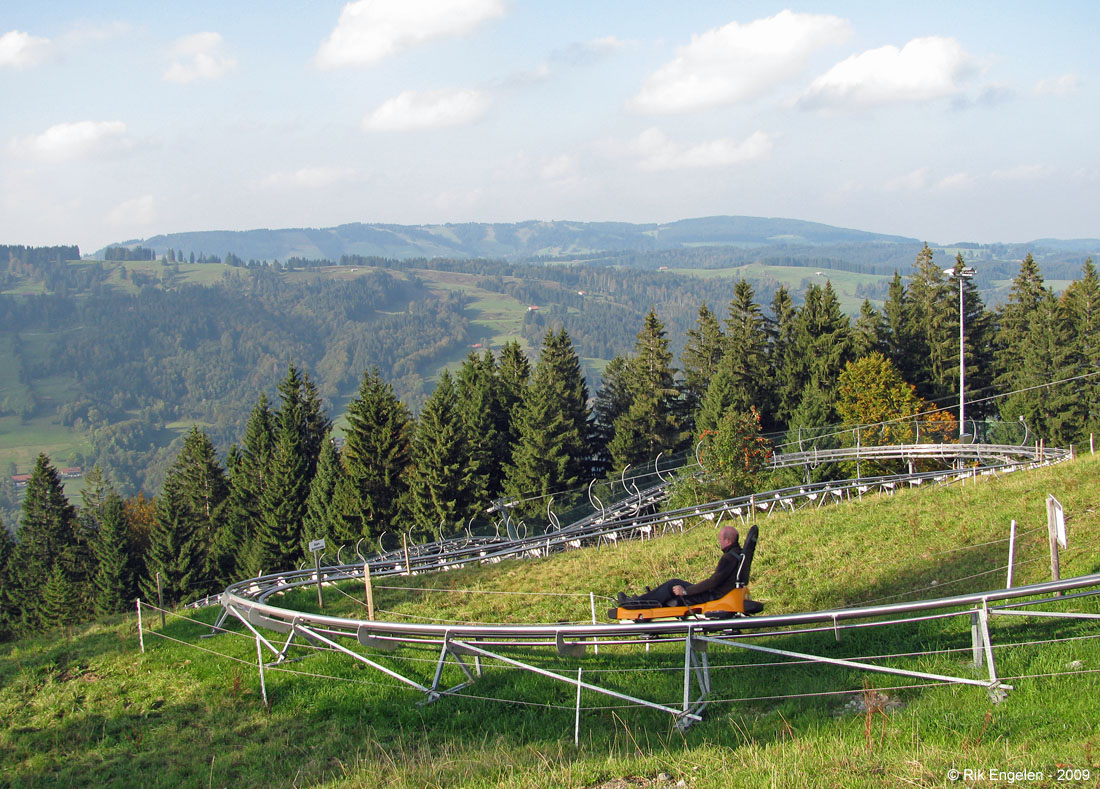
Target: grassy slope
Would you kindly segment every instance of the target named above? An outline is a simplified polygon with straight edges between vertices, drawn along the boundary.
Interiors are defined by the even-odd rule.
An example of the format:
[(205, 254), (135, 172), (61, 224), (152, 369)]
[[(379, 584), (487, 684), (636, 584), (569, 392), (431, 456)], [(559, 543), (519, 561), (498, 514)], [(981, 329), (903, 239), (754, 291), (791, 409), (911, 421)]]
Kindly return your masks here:
[[(1062, 764), (1100, 774), (1100, 739), (1095, 718), (1100, 648), (1093, 639), (998, 649), (999, 676), (1064, 672), (1074, 660), (1086, 671), (1075, 675), (1020, 679), (1004, 704), (992, 705), (982, 690), (971, 687), (913, 687), (904, 678), (798, 665), (723, 668), (732, 665), (777, 663), (778, 659), (714, 647), (710, 655), (716, 698), (753, 700), (712, 704), (703, 723), (680, 735), (671, 730), (669, 716), (632, 708), (583, 712), (579, 750), (571, 744), (573, 694), (567, 686), (491, 668), (469, 693), (530, 702), (535, 706), (450, 698), (426, 707), (415, 706), (421, 695), (339, 655), (316, 653), (286, 667), (305, 675), (268, 671), (269, 713), (260, 705), (253, 640), (235, 635), (200, 641), (202, 626), (172, 618), (162, 633), (187, 644), (146, 636), (147, 654), (139, 653), (134, 617), (127, 616), (0, 647), (0, 785), (337, 785), (595, 785), (621, 778), (652, 779), (663, 771), (697, 786), (814, 786), (944, 785), (948, 768), (1053, 769)], [(937, 597), (948, 582), (1004, 565), (1004, 537), (1012, 517), (1020, 524), (1018, 583), (1047, 578), (1043, 499), (1057, 495), (1069, 514), (1070, 547), (1061, 557), (1064, 576), (1100, 570), (1100, 458), (1088, 457), (1053, 468), (943, 489), (917, 490), (762, 520), (753, 594), (773, 613), (861, 602), (921, 589)], [(685, 534), (603, 549), (377, 584), (379, 606), (411, 615), (496, 621), (585, 620), (588, 590), (607, 595), (640, 579), (705, 574), (714, 560), (713, 526), (703, 522)], [(899, 666), (965, 676), (970, 632), (965, 618), (858, 633), (789, 636), (769, 645), (847, 656), (957, 648), (958, 652), (899, 660)], [(580, 663), (589, 679), (673, 703), (682, 691), (682, 644), (591, 652)], [(1095, 624), (995, 618), (993, 643), (1096, 635)], [(430, 682), (435, 650), (374, 658)], [(859, 694), (834, 695), (866, 684), (884, 690), (893, 705), (881, 713), (852, 711)], [(579, 592), (584, 598), (454, 594), (398, 589), (413, 582), (433, 588), (506, 592)], [(358, 583), (327, 594), (328, 612), (363, 613)], [(946, 587), (955, 592), (1002, 585), (1001, 571)], [(577, 663), (540, 652), (530, 657), (549, 667), (572, 673)], [(301, 593), (287, 605), (316, 606), (314, 593)], [(1065, 602), (1061, 607), (1098, 611), (1096, 601)], [(606, 706), (607, 698), (584, 694), (585, 707)], [(598, 675), (609, 668), (635, 668), (632, 674)]]

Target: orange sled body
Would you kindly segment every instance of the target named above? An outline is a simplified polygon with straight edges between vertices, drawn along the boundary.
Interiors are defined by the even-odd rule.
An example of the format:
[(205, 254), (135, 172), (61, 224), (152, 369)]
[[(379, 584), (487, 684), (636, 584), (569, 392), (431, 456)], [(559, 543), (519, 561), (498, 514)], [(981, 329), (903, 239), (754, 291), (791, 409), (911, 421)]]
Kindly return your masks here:
[(710, 601), (687, 606), (668, 606), (645, 609), (612, 608), (608, 612), (609, 618), (625, 622), (636, 622), (675, 619), (698, 618), (724, 619), (760, 613), (763, 609), (763, 604), (750, 598), (747, 587), (741, 586), (733, 589), (720, 598)]

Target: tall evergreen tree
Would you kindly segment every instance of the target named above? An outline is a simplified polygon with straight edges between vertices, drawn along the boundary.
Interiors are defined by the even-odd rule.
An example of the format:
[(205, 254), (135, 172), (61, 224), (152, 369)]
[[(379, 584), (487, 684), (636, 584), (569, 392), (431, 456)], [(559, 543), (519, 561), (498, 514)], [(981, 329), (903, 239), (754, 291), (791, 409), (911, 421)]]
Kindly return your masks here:
[(64, 560), (60, 557), (53, 562), (41, 592), (41, 598), (38, 609), (39, 626), (44, 629), (73, 624), (80, 621), (81, 594), (66, 569)]
[(138, 593), (137, 582), (137, 562), (122, 498), (111, 489), (105, 496), (97, 508), (98, 529), (93, 547), (97, 562), (93, 582), (93, 607), (97, 615), (112, 614), (130, 610)]
[(456, 381), (457, 408), (466, 436), (470, 458), (470, 496), (473, 501), (482, 502), (497, 499), (503, 483), (503, 465), (500, 461), (499, 450), (500, 441), (497, 411), (499, 407), (498, 381), (494, 361), (490, 350), (480, 356), (472, 352), (466, 358), (458, 371)]
[(852, 336), (852, 355), (854, 359), (863, 358), (875, 353), (886, 353), (886, 322), (881, 313), (875, 309), (869, 300), (865, 299), (862, 303), (860, 313), (853, 327)]
[(797, 310), (787, 289), (781, 285), (776, 290), (770, 306), (771, 316), (766, 325), (769, 337), (769, 373), (772, 383), (771, 402), (761, 416), (763, 429), (769, 430), (778, 425), (787, 424), (797, 402), (792, 402), (796, 383), (790, 378), (798, 372), (793, 360)]
[[(807, 289), (806, 300), (797, 315), (788, 358), (789, 368), (784, 371), (780, 399), (788, 409), (792, 403), (798, 403), (791, 411), (790, 427), (808, 426), (804, 419), (833, 418), (831, 410), (837, 378), (847, 362), (852, 358), (851, 331), (847, 316), (842, 313), (830, 282), (823, 287), (812, 285)], [(805, 402), (809, 395), (811, 407)], [(828, 406), (823, 413), (822, 402)], [(795, 414), (800, 412), (802, 416), (796, 419)]]
[(222, 530), (215, 538), (214, 552), (220, 564), (227, 565), (224, 572), (232, 577), (245, 577), (251, 567), (248, 556), (254, 543), (261, 519), (260, 498), (270, 479), (270, 468), (274, 444), (274, 416), (266, 396), (262, 393), (248, 418), (242, 445), (230, 447), (226, 462), (229, 487)]
[(432, 394), (426, 402), (417, 420), (412, 442), (412, 468), (410, 478), (410, 504), (415, 531), (422, 536), (436, 535), (440, 529), (448, 533), (464, 523), (476, 503), (471, 497), (469, 484), (471, 472), (469, 447), (458, 410), (456, 387), (450, 374), (445, 370)]
[(557, 333), (552, 330), (547, 333), (533, 377), (515, 416), (518, 437), (513, 452), (511, 464), (506, 468), (504, 492), (518, 503), (516, 509), (522, 514), (540, 513), (546, 505), (542, 498), (550, 494), (560, 495), (563, 491), (574, 488), (581, 482), (588, 467), (586, 454), (589, 431), (586, 402), (587, 388), (580, 374), (580, 366), (570, 339), (564, 329)]
[(17, 611), (17, 601), (12, 597), (13, 585), (11, 560), (15, 550), (16, 544), (14, 538), (4, 524), (0, 521), (0, 641), (6, 640), (13, 634)]
[(315, 475), (311, 483), (306, 505), (302, 536), (302, 553), (306, 554), (309, 541), (324, 538), (330, 551), (335, 551), (338, 546), (350, 543), (353, 547), (361, 536), (361, 517), (350, 520), (340, 511), (341, 497), (347, 488), (346, 477), (335, 442), (330, 438), (322, 446)]
[(16, 535), (17, 544), (10, 563), (11, 571), (12, 600), (18, 611), (18, 621), (14, 623), (16, 632), (24, 634), (36, 631), (52, 623), (43, 618), (42, 597), (43, 588), (56, 571), (64, 574), (66, 583), (75, 573), (74, 562), (80, 550), (77, 512), (65, 497), (60, 476), (44, 454), (39, 454), (26, 487), (19, 530)]
[(695, 327), (689, 330), (687, 342), (680, 358), (681, 367), (683, 375), (683, 409), (687, 418), (692, 418), (699, 407), (712, 379), (718, 368), (725, 349), (725, 337), (718, 319), (705, 302), (700, 307)]
[(342, 491), (340, 508), (349, 530), (354, 528), (354, 521), (359, 520), (359, 537), (376, 539), (385, 531), (397, 532), (404, 529), (404, 515), (407, 511), (408, 480), (406, 475), (410, 462), (410, 444), (413, 428), (407, 408), (396, 397), (391, 386), (382, 380), (376, 368), (364, 373), (357, 395), (348, 405), (343, 458), (349, 490)]
[(597, 458), (595, 476), (602, 476), (612, 469), (612, 459), (608, 447), (614, 435), (615, 421), (629, 409), (631, 402), (627, 359), (622, 356), (615, 356), (606, 366), (602, 375), (601, 384), (596, 396), (593, 411), (593, 454)]
[[(1045, 286), (1037, 264), (1030, 253), (1024, 259), (1010, 289), (1008, 302), (999, 311), (999, 327), (996, 337), (995, 365), (997, 386), (1004, 393), (1022, 390), (1036, 379), (1028, 369), (1030, 345), (1036, 339), (1032, 331), (1033, 325), (1050, 326), (1050, 321), (1039, 321), (1040, 305), (1052, 296)], [(1021, 417), (1027, 422), (1029, 416), (1034, 417), (1040, 407), (1034, 398), (1042, 396), (1034, 392), (1020, 392), (1003, 398), (998, 402), (1002, 418), (1008, 422), (1014, 422)], [(1035, 431), (1036, 426), (1028, 422), (1029, 427)], [(1040, 347), (1046, 347), (1047, 342), (1041, 342)]]
[(608, 446), (613, 468), (619, 469), (654, 458), (660, 452), (675, 449), (681, 442), (681, 430), (678, 422), (676, 404), (678, 393), (674, 379), (675, 372), (671, 367), (672, 357), (663, 325), (655, 311), (651, 308), (637, 337), (634, 356), (627, 362), (625, 370), (630, 405), (613, 423), (614, 434)]
[(518, 438), (518, 430), (514, 422), (514, 416), (522, 402), (531, 377), (531, 368), (529, 360), (517, 341), (513, 340), (505, 343), (501, 350), (498, 366), (498, 406), (499, 418), (498, 429), (501, 441), (498, 452), (502, 467), (510, 462), (512, 448)]
[(1077, 426), (1077, 439), (1086, 439), (1088, 435), (1100, 432), (1100, 279), (1092, 259), (1088, 258), (1084, 265), (1081, 278), (1073, 282), (1064, 292), (1062, 297), (1064, 313), (1069, 324), (1071, 340), (1070, 361), (1073, 375), (1082, 377), (1071, 386), (1076, 393), (1074, 409)]
[(900, 274), (896, 270), (888, 288), (888, 295), (883, 308), (885, 327), (884, 341), (885, 345), (884, 353), (893, 363), (905, 380), (913, 380), (916, 375), (919, 362), (914, 351), (914, 330), (909, 295)]
[[(940, 267), (935, 264), (932, 251), (926, 244), (916, 258), (909, 288), (910, 328), (916, 362), (915, 375), (910, 379), (919, 395), (927, 399), (945, 399), (957, 386), (957, 377), (953, 373), (957, 369), (957, 343), (958, 331), (956, 300), (952, 298), (953, 289)], [(953, 355), (956, 361), (953, 368), (950, 362)]]
[(146, 559), (146, 575), (140, 586), (147, 599), (156, 600), (156, 574), (160, 573), (165, 605), (172, 605), (191, 600), (216, 590), (218, 578), (212, 559), (211, 546), (220, 528), (228, 489), (223, 470), (216, 458), (214, 448), (207, 435), (194, 426), (184, 439), (183, 446), (169, 470), (156, 503), (156, 515)]
[(283, 418), (277, 428), (268, 480), (259, 498), (260, 516), (258, 526), (248, 551), (247, 567), (250, 574), (293, 570), (303, 555), (300, 542), (311, 478), (309, 474), (309, 459), (304, 451), (301, 438), (293, 419)]
[(752, 287), (743, 278), (735, 285), (735, 294), (729, 306), (729, 316), (726, 321), (725, 350), (695, 419), (698, 430), (714, 429), (728, 410), (747, 412), (755, 406), (758, 410), (772, 410), (762, 408), (763, 401), (771, 401), (769, 394), (768, 337), (765, 320), (760, 307), (755, 302)]

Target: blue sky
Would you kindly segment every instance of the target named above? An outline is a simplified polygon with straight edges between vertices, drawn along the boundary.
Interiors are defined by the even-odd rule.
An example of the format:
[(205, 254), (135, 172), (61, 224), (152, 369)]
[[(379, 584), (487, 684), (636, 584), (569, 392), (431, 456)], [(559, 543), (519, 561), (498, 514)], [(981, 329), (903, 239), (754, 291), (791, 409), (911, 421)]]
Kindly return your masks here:
[(570, 220), (656, 222), (719, 214), (789, 217), (949, 243), (1100, 237), (1100, 59), (1094, 55), (1100, 5), (1092, 2), (841, 3), (453, 0), (368, 0), (341, 2), (16, 2), (0, 4), (0, 243), (79, 244), (85, 252), (116, 241), (189, 230), (330, 226), (348, 222), (434, 223), (476, 221)]

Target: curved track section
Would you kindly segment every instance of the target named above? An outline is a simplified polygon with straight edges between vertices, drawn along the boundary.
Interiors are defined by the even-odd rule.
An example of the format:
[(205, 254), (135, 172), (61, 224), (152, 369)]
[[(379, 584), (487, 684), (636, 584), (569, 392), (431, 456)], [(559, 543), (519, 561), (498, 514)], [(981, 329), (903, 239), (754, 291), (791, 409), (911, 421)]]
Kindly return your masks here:
[[(334, 649), (422, 692), (429, 702), (468, 687), (479, 678), (483, 659), (534, 673), (581, 688), (672, 714), (681, 728), (699, 719), (710, 691), (707, 645), (730, 646), (945, 682), (981, 685), (998, 701), (1007, 689), (996, 677), (988, 629), (989, 617), (1054, 600), (1053, 595), (1100, 593), (1100, 573), (1043, 584), (894, 604), (721, 620), (695, 619), (629, 624), (442, 624), (421, 622), (371, 621), (304, 612), (274, 605), (271, 598), (293, 589), (362, 578), (367, 564), (372, 577), (433, 572), (473, 563), (492, 563), (507, 557), (538, 555), (682, 529), (688, 517), (702, 517), (718, 524), (724, 517), (744, 521), (774, 512), (843, 501), (874, 492), (890, 494), (902, 485), (945, 484), (979, 475), (1001, 474), (1069, 458), (1069, 451), (1009, 446), (949, 444), (862, 448), (776, 456), (775, 467), (825, 462), (876, 460), (945, 460), (957, 467), (945, 470), (844, 480), (755, 494), (681, 510), (661, 510), (669, 484), (665, 479), (566, 526), (527, 536), (510, 527), (507, 536), (474, 538), (471, 534), (370, 557), (357, 564), (328, 565), (319, 571), (301, 570), (254, 578), (230, 585), (220, 597), (223, 610), (218, 626), (231, 616), (241, 622), (281, 663), (296, 639)], [(854, 621), (884, 627), (918, 617), (971, 617), (975, 664), (989, 663), (989, 680), (936, 675), (774, 649), (745, 639), (815, 627), (838, 630)], [(553, 647), (559, 656), (580, 658), (590, 646), (648, 643), (655, 639), (684, 641), (684, 704), (675, 706), (588, 683), (577, 677), (504, 654), (510, 647)], [(373, 652), (385, 653), (403, 647), (430, 647), (439, 653), (434, 679), (417, 679), (367, 656)], [(461, 671), (459, 684), (444, 688), (444, 671)], [(286, 644), (279, 649), (262, 631), (285, 634)]]

